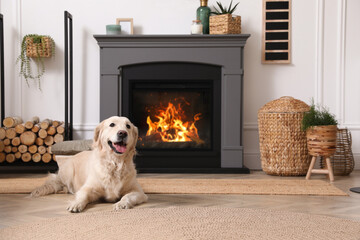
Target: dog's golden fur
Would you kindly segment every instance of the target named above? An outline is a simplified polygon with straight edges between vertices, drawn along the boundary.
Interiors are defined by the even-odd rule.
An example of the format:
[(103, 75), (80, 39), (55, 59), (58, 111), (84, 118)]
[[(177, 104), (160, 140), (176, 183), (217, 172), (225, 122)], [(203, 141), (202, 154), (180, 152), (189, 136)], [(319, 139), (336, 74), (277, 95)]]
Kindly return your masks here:
[[(55, 193), (59, 191), (64, 190), (75, 194), (75, 200), (71, 202), (68, 207), (68, 211), (73, 212), (80, 212), (85, 208), (87, 204), (102, 199), (111, 202), (119, 201), (114, 204), (114, 210), (130, 208), (136, 205), (147, 201), (147, 197), (138, 183), (136, 179), (136, 170), (133, 162), (133, 158), (136, 152), (135, 148), (138, 135), (138, 130), (127, 118), (114, 116), (103, 121), (96, 127), (95, 131), (92, 151), (85, 151), (64, 159), (58, 160), (59, 170), (57, 174), (50, 174), (48, 179), (44, 185), (34, 190), (30, 195), (34, 197)], [(127, 146), (115, 146), (119, 139), (120, 132), (124, 133), (126, 137), (121, 139)]]

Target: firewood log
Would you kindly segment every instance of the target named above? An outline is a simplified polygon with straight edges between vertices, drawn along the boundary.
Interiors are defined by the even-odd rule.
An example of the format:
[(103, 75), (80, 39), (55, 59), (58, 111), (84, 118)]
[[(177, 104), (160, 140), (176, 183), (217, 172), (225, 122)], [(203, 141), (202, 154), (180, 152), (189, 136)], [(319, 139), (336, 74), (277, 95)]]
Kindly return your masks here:
[(18, 147), (14, 147), (14, 145), (11, 149), (12, 152), (14, 153), (18, 152)]
[(33, 118), (32, 116), (31, 122), (35, 123), (33, 124), (38, 124), (40, 122), (40, 118), (38, 116), (34, 116)]
[(42, 161), (46, 163), (47, 163), (51, 161), (52, 157), (50, 153), (46, 153), (42, 155)]
[(6, 147), (5, 145), (4, 152), (8, 153), (12, 152), (11, 151), (12, 146), (11, 145), (7, 145)]
[(47, 131), (44, 129), (40, 129), (38, 133), (38, 136), (43, 139), (45, 139), (47, 136)]
[(37, 150), (39, 152), (37, 153), (43, 154), (47, 152), (45, 151), (47, 151), (45, 146), (39, 146)]
[(41, 128), (46, 130), (52, 123), (52, 120), (48, 119), (44, 119), (40, 124), (40, 126)]
[(36, 145), (41, 146), (44, 144), (44, 140), (42, 138), (38, 137), (37, 139), (36, 137), (35, 143)]
[(0, 128), (0, 140), (3, 140), (6, 136), (6, 130), (4, 128)]
[(7, 129), (6, 130), (6, 134), (5, 134), (8, 139), (12, 139), (16, 137), (17, 135), (16, 130), (15, 132), (15, 128), (9, 128)]
[(54, 137), (54, 142), (57, 143), (65, 141), (64, 140), (64, 136), (61, 134), (56, 134)]
[(14, 153), (16, 159), (20, 159), (22, 154), (18, 151), (19, 152)]
[(15, 146), (19, 146), (21, 142), (19, 137), (16, 137), (11, 140), (11, 145)]
[(24, 152), (26, 153), (23, 153), (21, 157), (22, 161), (27, 162), (29, 162), (30, 161), (32, 157), (30, 153), (28, 152)]
[(6, 158), (6, 154), (2, 152), (0, 154), (0, 163), (4, 162)]
[(58, 121), (56, 120), (52, 122), (52, 126), (56, 128), (64, 123), (62, 122), (64, 121)]
[(26, 121), (24, 125), (26, 129), (31, 130), (33, 128), (34, 124), (32, 121), (27, 121), (27, 123)]
[(35, 162), (40, 162), (42, 158), (41, 154), (37, 153), (36, 153), (32, 155), (32, 160)]
[(0, 152), (3, 152), (4, 151), (5, 145), (3, 141), (0, 141)]
[(54, 141), (54, 138), (51, 136), (47, 136), (44, 140), (45, 145), (49, 146), (53, 145)]
[(10, 139), (6, 138), (3, 140), (5, 146), (6, 145), (10, 145), (11, 141)]
[(52, 136), (56, 134), (57, 131), (55, 127), (51, 126), (47, 129), (47, 134)]
[(15, 155), (11, 153), (12, 154), (7, 154), (6, 157), (6, 161), (9, 163), (11, 163), (15, 161)]
[(62, 126), (58, 126), (57, 129), (57, 133), (62, 134), (65, 132), (65, 128), (64, 125), (60, 125)]
[(28, 149), (29, 148), (25, 145), (21, 145), (18, 147), (18, 151), (21, 153), (26, 153)]
[(49, 148), (48, 146), (46, 150), (47, 152), (48, 153), (52, 154), (51, 147), (50, 145)]
[(8, 128), (10, 128), (14, 127), (19, 124), (23, 123), (22, 119), (19, 117), (8, 117), (3, 120), (3, 125)]
[(32, 154), (35, 154), (37, 152), (38, 148), (36, 145), (32, 145), (28, 147), (28, 151)]
[(40, 126), (38, 125), (34, 125), (31, 130), (32, 132), (37, 133), (39, 132), (40, 128)]
[(24, 132), (26, 128), (25, 127), (23, 124), (19, 124), (15, 126), (15, 129), (16, 133), (20, 134)]
[(36, 134), (30, 131), (25, 131), (27, 132), (22, 133), (20, 136), (21, 143), (26, 145), (28, 146), (33, 145), (36, 139)]

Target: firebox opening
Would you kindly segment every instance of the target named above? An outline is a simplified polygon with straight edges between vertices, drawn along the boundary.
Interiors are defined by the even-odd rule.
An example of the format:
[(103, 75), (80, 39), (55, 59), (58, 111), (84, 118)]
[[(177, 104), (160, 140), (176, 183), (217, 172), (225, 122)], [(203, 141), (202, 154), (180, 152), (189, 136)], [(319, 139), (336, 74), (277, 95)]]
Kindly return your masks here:
[(147, 149), (151, 150), (158, 149), (210, 150), (212, 146), (212, 111), (211, 113), (212, 100), (211, 96), (212, 84), (206, 81), (195, 84), (182, 80), (182, 88), (179, 89), (179, 84), (171, 84), (161, 81), (156, 81), (151, 83), (137, 82), (133, 84), (132, 99), (132, 111), (135, 124), (139, 129), (139, 134), (138, 149)]

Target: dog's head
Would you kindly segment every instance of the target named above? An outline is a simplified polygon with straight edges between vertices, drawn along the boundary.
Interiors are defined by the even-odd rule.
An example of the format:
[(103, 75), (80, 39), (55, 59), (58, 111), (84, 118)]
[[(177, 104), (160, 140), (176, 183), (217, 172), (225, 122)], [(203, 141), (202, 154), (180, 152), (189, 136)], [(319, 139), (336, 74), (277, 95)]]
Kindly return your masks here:
[(113, 116), (103, 121), (96, 127), (94, 135), (94, 139), (93, 148), (100, 150), (107, 150), (115, 154), (120, 156), (127, 153), (131, 152), (135, 153), (135, 148), (138, 137), (138, 129), (132, 124), (128, 118), (124, 117)]

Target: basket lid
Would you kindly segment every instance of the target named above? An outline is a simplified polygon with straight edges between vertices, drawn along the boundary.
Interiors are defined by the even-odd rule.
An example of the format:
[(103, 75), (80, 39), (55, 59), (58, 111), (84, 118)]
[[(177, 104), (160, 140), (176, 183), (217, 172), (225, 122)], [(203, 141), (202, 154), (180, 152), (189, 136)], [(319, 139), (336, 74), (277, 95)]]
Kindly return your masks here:
[(289, 96), (284, 96), (280, 98), (269, 102), (259, 109), (258, 113), (291, 113), (306, 112), (310, 110), (310, 106), (309, 106), (304, 102), (302, 101)]

